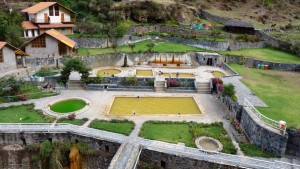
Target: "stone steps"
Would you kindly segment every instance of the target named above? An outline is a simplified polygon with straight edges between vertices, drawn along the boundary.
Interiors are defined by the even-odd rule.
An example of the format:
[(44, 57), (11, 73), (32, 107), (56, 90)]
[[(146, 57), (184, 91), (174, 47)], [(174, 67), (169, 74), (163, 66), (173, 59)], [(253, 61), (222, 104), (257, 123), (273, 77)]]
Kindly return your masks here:
[(210, 91), (210, 86), (209, 82), (196, 82), (196, 85), (197, 93), (204, 94), (208, 94), (212, 91)]
[(68, 81), (67, 84), (67, 89), (70, 90), (83, 90), (84, 88), (84, 83), (81, 81), (75, 80), (77, 81), (73, 80), (72, 81)]

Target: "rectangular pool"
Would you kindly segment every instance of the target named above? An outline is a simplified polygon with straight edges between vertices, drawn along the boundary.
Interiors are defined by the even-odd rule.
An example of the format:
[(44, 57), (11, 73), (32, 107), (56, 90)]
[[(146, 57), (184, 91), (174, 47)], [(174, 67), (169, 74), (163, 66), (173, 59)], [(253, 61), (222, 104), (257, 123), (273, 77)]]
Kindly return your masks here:
[(115, 97), (111, 108), (109, 114), (112, 115), (135, 115), (133, 114), (139, 115), (152, 114), (150, 115), (167, 114), (172, 114), (176, 115), (181, 114), (201, 114), (201, 112), (198, 106), (193, 97), (138, 97)]
[(153, 74), (152, 70), (136, 70), (136, 75), (139, 76), (153, 76)]

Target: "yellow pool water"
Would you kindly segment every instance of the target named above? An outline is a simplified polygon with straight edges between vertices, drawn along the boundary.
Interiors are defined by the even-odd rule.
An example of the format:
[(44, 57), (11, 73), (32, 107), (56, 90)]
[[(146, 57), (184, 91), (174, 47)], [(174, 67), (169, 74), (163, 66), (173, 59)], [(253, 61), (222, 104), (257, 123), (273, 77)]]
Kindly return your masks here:
[(136, 75), (139, 76), (153, 76), (153, 74), (152, 70), (136, 70)]
[(219, 77), (224, 76), (226, 75), (222, 72), (218, 71), (215, 71), (212, 73), (214, 77)]
[[(179, 78), (182, 77), (182, 78), (185, 77), (195, 77), (195, 75), (191, 73), (179, 73)], [(163, 73), (163, 76), (167, 78), (169, 77), (169, 73)], [(176, 73), (171, 73), (173, 79), (174, 78), (176, 77)]]
[(106, 76), (111, 76), (113, 73), (114, 75), (120, 73), (121, 71), (117, 69), (103, 69), (98, 71), (97, 70), (97, 75)]
[(114, 101), (109, 113), (111, 115), (132, 115), (137, 114), (135, 115), (156, 114), (201, 114), (201, 112), (198, 106), (193, 97), (138, 97), (115, 97)]

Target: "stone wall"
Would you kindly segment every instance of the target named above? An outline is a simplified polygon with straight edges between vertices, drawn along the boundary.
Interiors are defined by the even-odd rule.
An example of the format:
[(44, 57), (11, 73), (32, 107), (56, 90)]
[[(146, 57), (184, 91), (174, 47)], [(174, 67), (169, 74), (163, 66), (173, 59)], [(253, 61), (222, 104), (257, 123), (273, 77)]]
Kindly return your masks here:
[(208, 20), (223, 24), (225, 24), (227, 21), (233, 19), (231, 18), (225, 17), (214, 15), (210, 13), (203, 10), (202, 10), (200, 14), (202, 18)]
[(267, 43), (267, 45), (277, 48), (278, 48), (285, 51), (290, 52), (299, 56), (300, 56), (300, 47), (287, 42), (281, 40), (271, 36), (264, 32), (260, 30), (256, 30), (255, 32), (255, 36), (256, 36), (263, 40)]
[(244, 107), (243, 109), (240, 124), (247, 137), (249, 138), (250, 142), (257, 145), (262, 148), (262, 149), (275, 154), (279, 155), (283, 155), (285, 154), (288, 138), (287, 134), (285, 135), (280, 134), (277, 130), (276, 132), (270, 130), (270, 129), (253, 114), (250, 114)]
[(175, 37), (166, 37), (160, 36), (161, 39), (173, 42), (186, 44), (187, 45), (201, 48), (209, 50), (222, 51), (229, 50), (237, 50), (251, 48), (262, 48), (266, 46), (264, 42), (222, 42), (213, 41), (205, 40), (200, 40), (190, 39)]
[(286, 154), (289, 155), (299, 157), (300, 155), (300, 129), (296, 130), (295, 129), (291, 130), (293, 129), (288, 129), (287, 131), (289, 136), (288, 141)]
[(225, 107), (229, 110), (229, 114), (226, 115), (230, 118), (238, 119), (237, 120), (239, 121), (240, 125), (250, 142), (257, 145), (263, 149), (263, 150), (279, 155), (284, 155), (286, 150), (288, 138), (287, 134), (285, 135), (279, 133), (279, 131), (274, 129), (267, 126), (254, 115), (247, 111), (246, 108), (240, 105), (236, 102), (234, 102), (228, 97), (224, 97), (220, 96), (219, 98)]
[(91, 38), (84, 37), (70, 38), (73, 40), (77, 43), (77, 47), (86, 48), (103, 48), (110, 47), (113, 43), (113, 41), (117, 41), (115, 42), (119, 45), (117, 46), (127, 45), (127, 43), (134, 43), (146, 40), (151, 38), (148, 36), (139, 37), (137, 36), (131, 36), (125, 35), (124, 37), (115, 39), (109, 38)]
[(216, 162), (214, 163), (202, 160), (194, 159), (182, 156), (178, 156), (176, 155), (159, 152), (146, 149), (143, 149), (140, 155), (140, 156), (137, 168), (139, 169), (154, 168), (175, 169), (190, 169), (194, 168), (201, 169), (215, 168), (222, 169), (240, 169), (240, 167), (226, 165), (224, 164), (219, 164)]
[[(102, 140), (100, 140), (83, 136), (67, 133), (0, 133), (0, 145), (14, 144), (18, 144), (22, 145), (26, 142), (27, 145), (32, 144), (37, 144), (49, 139), (52, 139), (52, 141), (64, 142), (68, 142), (70, 141), (74, 142), (76, 140), (85, 142), (90, 148), (97, 150), (97, 155), (84, 155), (83, 157), (85, 168), (91, 168), (104, 169), (108, 168), (113, 157), (116, 153), (121, 144)], [(0, 150), (0, 168), (14, 169), (18, 168), (23, 169), (33, 168), (32, 167), (29, 160), (30, 154), (26, 150), (14, 151), (8, 151)], [(9, 156), (12, 152), (13, 154)], [(13, 166), (9, 164), (14, 164)]]
[(25, 47), (25, 52), (31, 56), (32, 57), (54, 57), (59, 56), (58, 41), (55, 39), (49, 36), (45, 36), (45, 39), (46, 47), (42, 48), (33, 48), (31, 45), (31, 43), (28, 43)]
[(290, 71), (300, 71), (300, 64), (296, 64), (280, 63), (266, 61), (260, 60), (253, 58), (246, 57), (232, 56), (222, 56), (225, 58), (225, 62), (228, 63), (240, 63), (244, 62), (244, 65), (248, 67), (257, 67), (258, 64), (262, 65), (268, 65), (268, 69), (273, 70)]
[(237, 75), (239, 75), (235, 70), (230, 67), (227, 63), (223, 62), (221, 65), (221, 68), (227, 72), (230, 76)]
[[(3, 58), (3, 62), (1, 63), (0, 64), (0, 73), (4, 73), (15, 69), (17, 68), (16, 63), (16, 58), (14, 50), (13, 50), (10, 48), (6, 46), (5, 45), (2, 49)], [(1, 53), (1, 49), (0, 51)]]

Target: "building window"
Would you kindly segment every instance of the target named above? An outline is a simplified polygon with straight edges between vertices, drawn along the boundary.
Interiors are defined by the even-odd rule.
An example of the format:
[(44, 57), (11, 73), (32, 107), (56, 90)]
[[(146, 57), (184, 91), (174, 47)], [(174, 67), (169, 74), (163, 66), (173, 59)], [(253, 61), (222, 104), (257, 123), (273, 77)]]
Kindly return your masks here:
[(37, 38), (32, 41), (31, 44), (32, 48), (45, 48), (46, 47), (45, 36), (41, 36)]
[(3, 49), (4, 48), (0, 49), (0, 63), (4, 62), (3, 61)]
[(35, 37), (35, 30), (31, 30), (32, 32), (32, 36)]
[(53, 6), (50, 6), (49, 9), (49, 16), (53, 16)]
[(25, 36), (28, 37), (28, 30), (25, 30)]
[(57, 4), (55, 7), (54, 5), (55, 11), (55, 16), (59, 16), (59, 6)]

